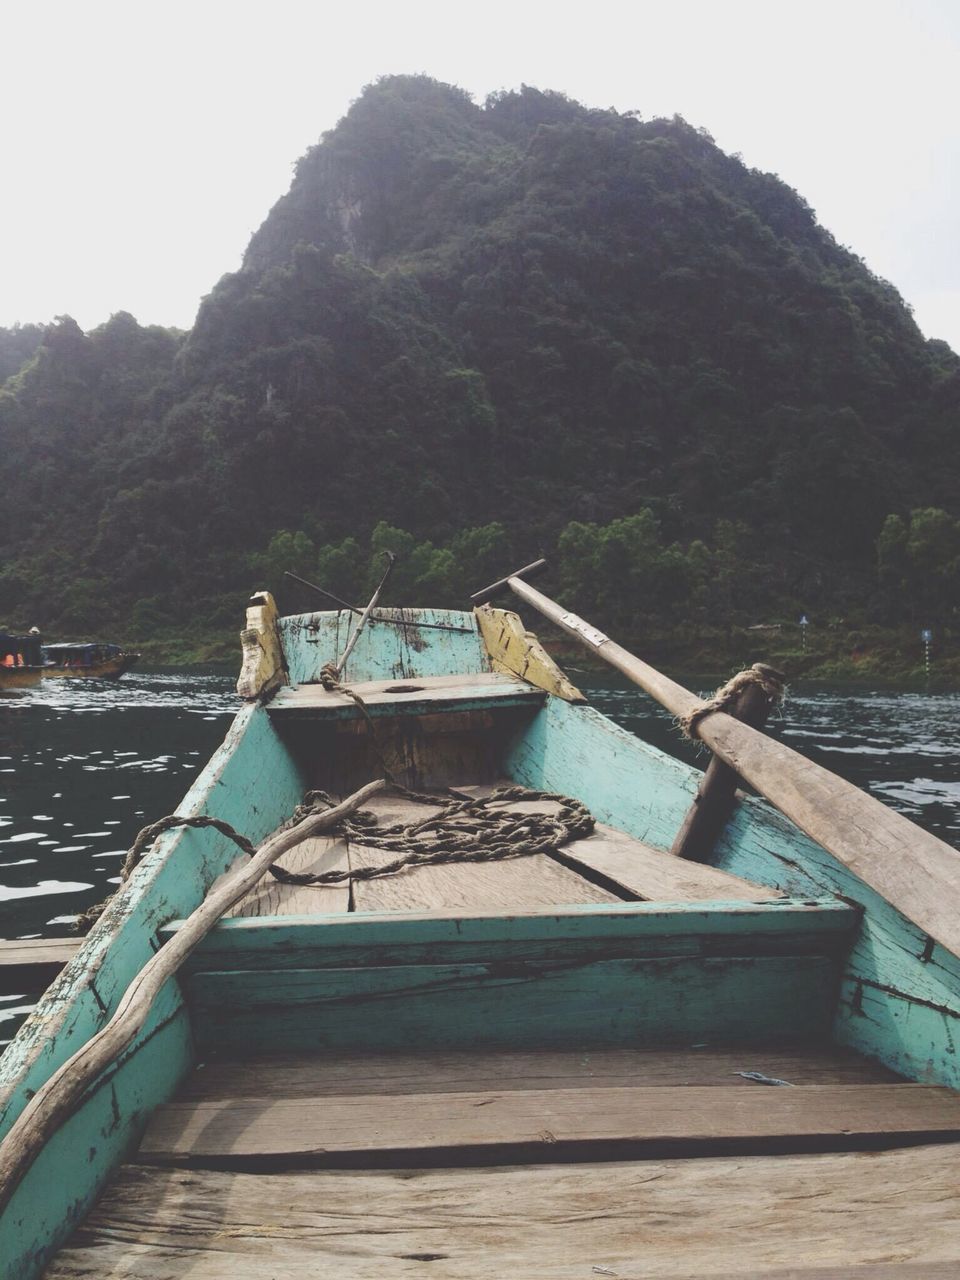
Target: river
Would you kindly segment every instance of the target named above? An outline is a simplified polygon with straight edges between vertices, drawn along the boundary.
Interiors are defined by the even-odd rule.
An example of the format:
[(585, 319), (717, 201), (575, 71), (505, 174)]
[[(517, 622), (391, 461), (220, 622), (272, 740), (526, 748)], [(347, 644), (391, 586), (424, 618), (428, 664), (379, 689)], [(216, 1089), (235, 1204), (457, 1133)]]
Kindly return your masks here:
[[(189, 670), (132, 672), (115, 684), (49, 679), (35, 689), (0, 699), (0, 938), (71, 936), (74, 917), (114, 889), (123, 855), (142, 826), (173, 810), (223, 736), (237, 705), (232, 676)], [(960, 694), (797, 686), (771, 727), (774, 735), (887, 802), (958, 848), (960, 841)], [(678, 756), (703, 764), (696, 748), (679, 737), (668, 715), (633, 687), (589, 673), (572, 672), (596, 706), (628, 729)], [(0, 1045), (21, 1021), (35, 992), (0, 996)]]

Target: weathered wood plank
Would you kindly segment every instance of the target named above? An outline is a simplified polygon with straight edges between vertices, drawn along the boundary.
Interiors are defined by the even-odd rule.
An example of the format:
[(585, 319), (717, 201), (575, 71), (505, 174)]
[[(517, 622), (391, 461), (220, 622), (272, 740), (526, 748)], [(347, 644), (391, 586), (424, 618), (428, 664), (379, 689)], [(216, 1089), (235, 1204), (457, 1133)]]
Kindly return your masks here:
[(71, 958), (83, 941), (78, 938), (24, 939), (0, 940), (0, 968), (36, 966), (54, 966), (61, 967)]
[[(710, 1271), (710, 1280), (857, 1280), (858, 1276), (865, 1280), (954, 1280), (960, 1269), (960, 1262), (941, 1263), (890, 1262), (886, 1263), (860, 1263), (853, 1265), (843, 1264), (825, 1267), (800, 1265), (785, 1269), (740, 1271), (717, 1273)], [(704, 1273), (698, 1271), (674, 1280), (699, 1280)]]
[[(412, 680), (395, 680), (360, 682), (345, 682), (362, 699), (368, 715), (372, 717), (401, 715), (416, 716), (435, 714), (440, 711), (461, 712), (496, 706), (540, 706), (547, 696), (545, 692), (507, 674), (491, 672), (466, 675), (422, 677)], [(269, 705), (270, 716), (307, 716), (313, 719), (352, 720), (363, 718), (355, 701), (344, 693), (325, 689), (319, 684), (303, 684), (280, 689)]]
[[(184, 972), (239, 969), (367, 968), (372, 966), (468, 962), (564, 961), (571, 966), (593, 958), (731, 955), (834, 955), (844, 952), (858, 923), (858, 913), (844, 903), (775, 899), (769, 902), (621, 903), (541, 908), (495, 915), (482, 911), (329, 915), (324, 917), (236, 918), (220, 922), (185, 965)], [(180, 922), (174, 920), (159, 931), (163, 942), (175, 935)]]
[[(268, 875), (239, 903), (227, 913), (227, 917), (275, 916), (345, 913), (349, 910), (350, 898), (349, 881), (344, 881), (343, 885), (317, 886), (286, 884)], [(349, 866), (347, 842), (340, 837), (320, 836), (305, 840), (285, 854), (280, 864), (286, 870), (300, 874), (318, 874), (331, 870), (348, 870)]]
[[(377, 615), (394, 619), (389, 623), (372, 618), (358, 640), (343, 678), (345, 683), (372, 680), (397, 680), (458, 673), (467, 674), (489, 670), (489, 660), (479, 637), (473, 613), (449, 610), (377, 608)], [(279, 619), (279, 629), (292, 684), (317, 681), (323, 664), (337, 659), (358, 619), (355, 613), (343, 611), (310, 613)]]
[(602, 1044), (653, 1047), (673, 1044), (795, 1041), (823, 1036), (835, 999), (836, 961), (822, 956), (774, 956), (756, 958), (674, 957), (670, 959), (532, 962), (392, 966), (352, 969), (205, 972), (193, 974), (185, 983), (201, 1051), (235, 1053), (255, 1043), (268, 1043), (278, 1052), (310, 1049), (408, 1051), (430, 1044), (438, 1049), (559, 1047)]
[(81, 940), (77, 938), (35, 939), (0, 940), (0, 987), (6, 991), (14, 988), (10, 985), (23, 981), (36, 984), (42, 981), (48, 982), (59, 973), (76, 952), (81, 944)]
[[(598, 822), (594, 834), (564, 846), (558, 856), (565, 861), (598, 873), (630, 893), (648, 901), (733, 900), (761, 901), (783, 896), (779, 891), (748, 881), (707, 865), (683, 861), (610, 826)], [(518, 812), (557, 812), (558, 802), (520, 800), (496, 806)], [(470, 784), (454, 788), (458, 794), (476, 797), (488, 795), (499, 785)]]
[[(392, 1172), (305, 1171), (260, 1175), (128, 1165), (71, 1244), (52, 1263), (45, 1280), (183, 1280), (263, 1279), (310, 1280), (329, 1275), (337, 1280), (405, 1280), (433, 1274), (445, 1280), (527, 1280), (586, 1280), (610, 1272), (625, 1280), (739, 1276), (780, 1270), (811, 1280), (831, 1280), (860, 1266), (867, 1277), (899, 1277), (895, 1266), (913, 1264), (910, 1280), (956, 1275), (960, 1267), (960, 1197), (956, 1146), (943, 1145), (856, 1154), (665, 1161)], [(820, 1267), (826, 1275), (805, 1277), (802, 1269)]]
[(598, 824), (593, 835), (564, 847), (562, 854), (574, 863), (601, 873), (624, 888), (649, 901), (737, 900), (758, 901), (781, 897), (779, 892), (712, 867), (675, 858), (603, 824)]
[(585, 803), (596, 819), (656, 847), (668, 850), (678, 826), (695, 793), (698, 772), (668, 756), (608, 720), (592, 707), (577, 706), (552, 697), (529, 723), (520, 727), (505, 747), (502, 772), (514, 782), (533, 788), (576, 796)]
[(141, 1160), (170, 1162), (253, 1157), (323, 1158), (341, 1153), (393, 1152), (399, 1160), (430, 1149), (455, 1149), (469, 1159), (471, 1150), (488, 1147), (523, 1148), (528, 1159), (537, 1159), (538, 1150), (549, 1158), (574, 1156), (580, 1144), (625, 1144), (638, 1156), (646, 1146), (676, 1144), (688, 1153), (716, 1154), (718, 1143), (731, 1140), (784, 1150), (801, 1138), (835, 1140), (853, 1148), (859, 1139), (879, 1135), (892, 1141), (960, 1137), (960, 1096), (944, 1087), (909, 1084), (879, 1085), (817, 1085), (747, 1089), (725, 1086), (568, 1088), (515, 1090), (506, 1087), (472, 1092), (326, 1097), (320, 1100), (263, 1098), (169, 1103), (152, 1114), (138, 1152)]
[(510, 1090), (582, 1087), (639, 1086), (647, 1087), (724, 1086), (755, 1089), (759, 1086), (738, 1073), (750, 1071), (797, 1085), (894, 1083), (898, 1078), (889, 1070), (850, 1051), (826, 1044), (718, 1049), (657, 1050), (577, 1048), (564, 1052), (551, 1051), (519, 1052), (474, 1050), (468, 1053), (284, 1055), (233, 1060), (212, 1059), (186, 1079), (177, 1096), (178, 1102), (229, 1100), (248, 1098), (313, 1098), (351, 1095), (462, 1092), (509, 1086)]
[[(566, 903), (612, 903), (620, 900), (616, 894), (594, 884), (543, 854), (514, 859), (472, 863), (466, 862), (418, 866), (387, 877), (353, 881), (354, 911), (359, 912), (408, 911), (471, 909), (514, 911)], [(377, 814), (382, 825), (420, 822), (440, 811), (392, 793), (378, 798), (368, 807)], [(350, 859), (352, 869), (384, 866), (398, 857), (395, 852), (374, 849), (351, 840)]]
[[(450, 863), (415, 867), (387, 877), (354, 881), (355, 909), (358, 913), (392, 911), (458, 910), (464, 908), (476, 910), (519, 910), (573, 903), (613, 903), (621, 900), (616, 894), (592, 883), (546, 855), (537, 855), (487, 863)], [(381, 866), (395, 858), (396, 854), (351, 843), (351, 865), (354, 870)]]

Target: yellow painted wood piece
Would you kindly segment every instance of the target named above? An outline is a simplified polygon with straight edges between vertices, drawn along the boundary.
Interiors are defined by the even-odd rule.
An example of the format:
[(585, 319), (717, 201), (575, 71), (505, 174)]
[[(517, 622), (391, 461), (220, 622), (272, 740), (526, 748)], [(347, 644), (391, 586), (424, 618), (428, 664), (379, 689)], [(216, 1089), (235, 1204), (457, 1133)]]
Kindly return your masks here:
[(535, 635), (526, 631), (520, 618), (516, 613), (483, 605), (474, 610), (479, 631), (490, 658), (493, 670), (515, 674), (532, 684), (569, 702), (585, 702), (586, 698), (571, 682), (546, 652)]
[(243, 654), (241, 673), (237, 683), (237, 692), (242, 699), (256, 700), (286, 681), (285, 665), (277, 626), (278, 612), (273, 596), (265, 590), (252, 595), (246, 614), (246, 626), (240, 636)]

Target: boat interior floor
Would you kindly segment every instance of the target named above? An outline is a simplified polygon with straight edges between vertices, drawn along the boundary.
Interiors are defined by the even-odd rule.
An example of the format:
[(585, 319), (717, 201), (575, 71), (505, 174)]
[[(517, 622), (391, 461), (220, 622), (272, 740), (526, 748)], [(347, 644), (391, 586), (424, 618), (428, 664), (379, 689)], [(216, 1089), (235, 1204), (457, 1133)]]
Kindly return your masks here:
[[(771, 900), (780, 896), (777, 891), (706, 865), (680, 859), (599, 822), (593, 834), (565, 845), (556, 853), (485, 862), (428, 865), (385, 877), (366, 880), (352, 877), (335, 886), (285, 884), (268, 876), (231, 910), (233, 916), (260, 916), (453, 909), (504, 911), (534, 909), (562, 904), (605, 903), (636, 900), (665, 901)], [(342, 837), (320, 837), (302, 842), (280, 860), (286, 871), (315, 874), (332, 870), (353, 871), (390, 862), (398, 855)], [(381, 825), (419, 823), (439, 812), (451, 795), (438, 795), (435, 806), (392, 792), (376, 796), (365, 806), (375, 813)], [(505, 801), (500, 807), (519, 813), (557, 811), (556, 801)], [(451, 787), (453, 797), (477, 797), (511, 782), (507, 778), (496, 784)]]
[[(346, 870), (344, 883), (323, 889), (264, 880), (188, 961), (180, 977), (200, 1065), (148, 1120), (139, 1148), (47, 1271), (47, 1280), (109, 1277), (113, 1280), (358, 1280), (438, 1277), (444, 1280), (656, 1280), (685, 1277), (922, 1280), (960, 1273), (960, 1093), (907, 1081), (831, 1041), (843, 961), (860, 924), (856, 906), (836, 899), (801, 900), (664, 852), (601, 824), (593, 834), (548, 854), (492, 862), (430, 865), (367, 881), (352, 874), (397, 855), (345, 838), (308, 839), (281, 860), (290, 871)], [(386, 792), (371, 803), (382, 823), (418, 823), (441, 806)], [(279, 717), (347, 714), (314, 688), (305, 706), (276, 709)], [(555, 802), (524, 800), (513, 808), (551, 808)], [(479, 785), (452, 788), (469, 797), (491, 789)]]
[(139, 1150), (48, 1270), (47, 1280), (94, 1276), (143, 1280), (332, 1277), (345, 1280), (421, 1276), (493, 1280), (513, 1276), (593, 1280), (594, 1276), (641, 1277), (927, 1277), (953, 1275), (960, 1255), (959, 1098), (949, 1090), (901, 1082), (890, 1072), (834, 1045), (820, 1044), (659, 1050), (571, 1048), (562, 1051), (291, 1055), (210, 1061), (195, 1071), (172, 1102), (155, 1112)]

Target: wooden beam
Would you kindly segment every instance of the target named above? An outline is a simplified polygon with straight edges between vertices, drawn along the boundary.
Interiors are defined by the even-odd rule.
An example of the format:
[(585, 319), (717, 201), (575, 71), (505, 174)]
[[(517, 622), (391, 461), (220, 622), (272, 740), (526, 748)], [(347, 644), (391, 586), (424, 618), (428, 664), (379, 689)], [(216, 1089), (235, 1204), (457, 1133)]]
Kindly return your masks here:
[(75, 938), (57, 939), (34, 939), (0, 940), (0, 986), (7, 990), (11, 989), (11, 985), (26, 982), (36, 985), (40, 981), (49, 982), (57, 975), (80, 947), (83, 939)]
[(270, 1055), (239, 1059), (214, 1058), (192, 1073), (178, 1092), (177, 1102), (205, 1102), (260, 1098), (286, 1099), (350, 1096), (475, 1092), (509, 1085), (509, 1090), (627, 1087), (731, 1087), (757, 1089), (758, 1084), (739, 1073), (750, 1071), (798, 1085), (821, 1084), (893, 1084), (899, 1078), (888, 1069), (825, 1041), (816, 1044), (658, 1050), (600, 1048), (523, 1052), (476, 1050), (466, 1053), (434, 1052), (411, 1053)]
[[(497, 913), (477, 910), (274, 917), (225, 919), (210, 933), (184, 965), (184, 973), (322, 969), (371, 969), (385, 965), (408, 966), (470, 962), (480, 964), (565, 961), (569, 966), (610, 957), (667, 957), (681, 955), (832, 955), (845, 954), (861, 919), (859, 913), (844, 902), (776, 899), (760, 902), (724, 901), (673, 903), (624, 903), (571, 905)], [(161, 927), (158, 935), (166, 944), (183, 924), (173, 921)]]
[(717, 869), (674, 858), (612, 828), (598, 823), (594, 835), (563, 847), (559, 856), (569, 863), (591, 869), (649, 901), (735, 901), (756, 902), (784, 897), (777, 891)]
[(851, 1150), (863, 1139), (880, 1136), (887, 1145), (920, 1140), (960, 1138), (960, 1095), (943, 1087), (908, 1084), (878, 1085), (813, 1085), (790, 1087), (624, 1087), (511, 1090), (507, 1081), (501, 1090), (284, 1099), (261, 1098), (166, 1104), (153, 1113), (139, 1151), (141, 1161), (242, 1161), (267, 1157), (322, 1163), (341, 1154), (393, 1153), (398, 1160), (430, 1150), (450, 1152), (446, 1158), (468, 1160), (482, 1148), (503, 1148), (531, 1159), (570, 1158), (582, 1146), (620, 1147), (636, 1156), (652, 1145), (663, 1156), (670, 1146), (688, 1153), (712, 1154), (724, 1143), (748, 1143), (751, 1150), (786, 1150), (807, 1139)]
[[(362, 699), (368, 715), (372, 717), (404, 715), (415, 716), (466, 711), (502, 706), (541, 705), (545, 699), (545, 693), (512, 676), (497, 672), (481, 672), (468, 675), (454, 675), (351, 683), (349, 687)], [(336, 690), (326, 690), (319, 683), (284, 688), (279, 691), (267, 708), (272, 717), (280, 715), (287, 717), (301, 715), (319, 719), (342, 720), (362, 719), (362, 712), (349, 696)]]

